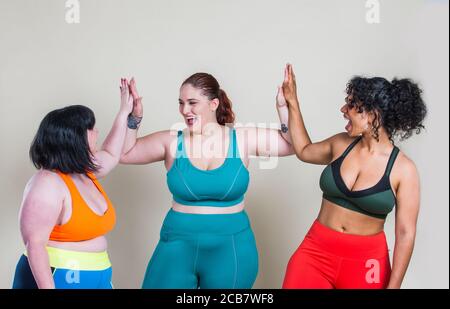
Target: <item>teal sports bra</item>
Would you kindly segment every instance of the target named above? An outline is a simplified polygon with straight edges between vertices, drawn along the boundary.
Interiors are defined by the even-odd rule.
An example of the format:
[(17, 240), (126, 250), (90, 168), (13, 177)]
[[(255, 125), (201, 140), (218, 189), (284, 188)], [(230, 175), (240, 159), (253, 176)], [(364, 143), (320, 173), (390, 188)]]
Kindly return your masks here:
[(183, 131), (178, 131), (176, 157), (172, 166), (167, 173), (167, 184), (169, 189), (173, 196), (173, 200), (179, 204), (191, 206), (209, 206), (224, 207), (236, 205), (243, 201), (249, 182), (249, 171), (244, 165), (239, 155), (236, 138), (236, 132), (234, 128), (230, 128), (230, 141), (227, 156), (223, 164), (217, 168), (210, 170), (203, 170), (198, 168), (193, 165), (186, 154)]
[(376, 218), (385, 219), (393, 209), (396, 203), (396, 199), (390, 183), (389, 177), (393, 166), (400, 150), (395, 145), (391, 154), (385, 171), (382, 177), (378, 183), (372, 187), (367, 189), (356, 191), (349, 190), (343, 180), (340, 173), (340, 169), (343, 161), (348, 154), (361, 139), (359, 136), (346, 150), (341, 156), (325, 168), (320, 177), (320, 187), (323, 192), (323, 198), (339, 206)]

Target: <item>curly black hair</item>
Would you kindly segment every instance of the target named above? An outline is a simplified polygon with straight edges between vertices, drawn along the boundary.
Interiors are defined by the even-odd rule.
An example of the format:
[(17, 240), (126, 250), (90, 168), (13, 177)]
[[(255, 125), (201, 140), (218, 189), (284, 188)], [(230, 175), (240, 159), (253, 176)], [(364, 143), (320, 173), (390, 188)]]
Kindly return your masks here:
[(421, 95), (422, 91), (416, 83), (409, 79), (395, 79), (391, 82), (381, 77), (369, 78), (358, 76), (352, 78), (347, 85), (346, 92), (349, 97), (348, 102), (350, 107), (357, 107), (360, 113), (364, 111), (369, 112), (374, 111), (375, 119), (373, 123), (373, 136), (379, 141), (379, 135), (378, 131), (381, 126), (386, 130), (391, 141), (397, 136), (402, 140), (409, 138), (415, 133), (419, 134), (424, 127), (423, 122), (427, 113), (427, 109)]

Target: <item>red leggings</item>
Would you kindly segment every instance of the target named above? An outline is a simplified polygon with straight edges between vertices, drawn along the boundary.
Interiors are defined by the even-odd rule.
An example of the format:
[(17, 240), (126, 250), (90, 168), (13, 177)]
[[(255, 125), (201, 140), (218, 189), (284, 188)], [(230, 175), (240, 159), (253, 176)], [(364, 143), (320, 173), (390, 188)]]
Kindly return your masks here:
[(333, 230), (316, 220), (303, 241), (291, 258), (288, 264), (283, 286), (286, 289), (381, 289), (386, 287), (389, 280), (391, 269), (387, 244), (384, 232), (369, 236), (352, 235), (343, 233)]

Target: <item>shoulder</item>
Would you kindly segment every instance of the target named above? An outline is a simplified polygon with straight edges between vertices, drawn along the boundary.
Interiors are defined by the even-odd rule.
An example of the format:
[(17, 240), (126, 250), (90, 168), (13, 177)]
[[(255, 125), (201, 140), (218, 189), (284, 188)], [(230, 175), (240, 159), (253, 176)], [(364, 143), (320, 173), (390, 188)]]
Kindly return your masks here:
[(236, 134), (240, 136), (246, 134), (253, 132), (256, 132), (258, 128), (254, 126), (238, 126), (240, 127), (236, 127), (232, 128), (236, 131)]
[(397, 174), (401, 180), (406, 180), (417, 179), (418, 177), (418, 170), (413, 160), (407, 156), (404, 152), (400, 151), (394, 163), (393, 170), (393, 172)]
[(177, 136), (179, 130), (175, 130), (169, 129), (171, 130), (167, 130), (157, 131), (152, 133), (144, 137), (144, 138), (150, 136), (160, 139), (162, 139), (162, 140), (170, 138), (172, 136)]
[(351, 143), (359, 137), (351, 137), (345, 132), (341, 132), (330, 137), (329, 140), (334, 143), (346, 144), (350, 144)]
[(360, 137), (353, 137), (349, 136), (346, 132), (342, 132), (334, 135), (329, 138), (328, 141), (333, 151), (333, 153), (341, 153), (345, 151), (353, 142), (359, 138)]
[(183, 130), (179, 130), (171, 129), (170, 130), (166, 130), (160, 131), (155, 133), (158, 138), (159, 138), (166, 143), (169, 143), (175, 140), (182, 131), (183, 133)]
[(58, 190), (66, 186), (64, 182), (57, 172), (46, 170), (39, 170), (31, 177), (26, 186), (29, 189), (41, 190), (46, 189)]
[[(398, 201), (407, 201), (406, 205), (413, 205), (420, 200), (420, 181), (417, 167), (416, 166), (412, 159), (410, 159), (407, 155), (400, 151), (394, 163), (390, 177), (395, 191), (396, 195)], [(410, 203), (414, 201), (414, 204)]]
[(64, 182), (60, 176), (55, 172), (47, 170), (39, 170), (30, 178), (26, 185), (24, 195), (37, 195), (42, 194), (56, 196), (61, 195), (66, 191), (66, 186)]

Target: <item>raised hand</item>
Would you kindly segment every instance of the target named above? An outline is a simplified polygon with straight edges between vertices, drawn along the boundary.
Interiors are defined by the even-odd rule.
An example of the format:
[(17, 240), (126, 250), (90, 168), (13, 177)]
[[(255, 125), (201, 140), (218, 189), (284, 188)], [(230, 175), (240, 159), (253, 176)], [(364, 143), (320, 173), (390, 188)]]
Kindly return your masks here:
[(143, 117), (143, 112), (142, 97), (140, 97), (137, 90), (136, 83), (134, 77), (130, 80), (129, 87), (129, 91), (133, 99), (133, 104), (132, 115), (136, 117)]
[(292, 105), (298, 104), (297, 89), (295, 74), (294, 75), (293, 69), (291, 64), (287, 64), (285, 70), (285, 76), (282, 87), (282, 91), (285, 99), (289, 106), (294, 106)]
[(128, 81), (124, 78), (121, 78), (121, 83), (120, 87), (121, 95), (121, 103), (120, 110), (126, 113), (127, 114), (131, 113), (133, 109), (133, 98), (129, 93)]

